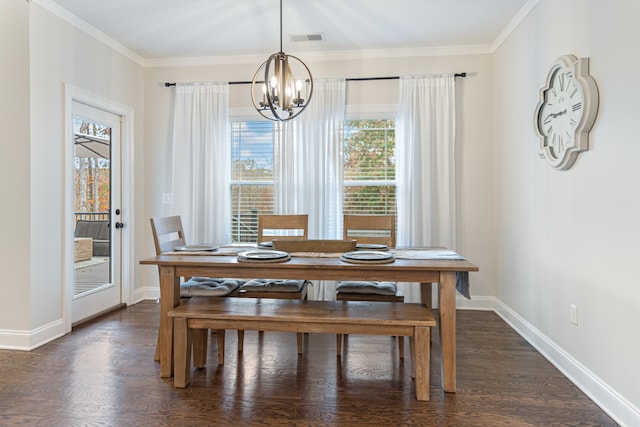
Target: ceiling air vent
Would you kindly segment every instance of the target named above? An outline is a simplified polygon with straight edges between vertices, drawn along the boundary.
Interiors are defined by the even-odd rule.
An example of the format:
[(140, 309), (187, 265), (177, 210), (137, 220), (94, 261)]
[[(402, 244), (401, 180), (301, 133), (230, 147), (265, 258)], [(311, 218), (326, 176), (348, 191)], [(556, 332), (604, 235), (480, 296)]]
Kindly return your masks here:
[(324, 34), (322, 33), (313, 33), (311, 34), (297, 34), (291, 35), (291, 40), (294, 42), (317, 41), (324, 41)]

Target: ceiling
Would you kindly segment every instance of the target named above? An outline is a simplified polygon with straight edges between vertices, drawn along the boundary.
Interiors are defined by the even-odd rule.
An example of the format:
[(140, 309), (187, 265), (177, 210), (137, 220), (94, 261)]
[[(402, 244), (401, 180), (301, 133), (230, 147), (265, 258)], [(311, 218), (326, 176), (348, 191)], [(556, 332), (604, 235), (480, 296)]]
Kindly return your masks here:
[[(517, 24), (537, 0), (283, 0), (283, 47), (285, 52), (292, 54), (299, 52), (333, 52), (373, 50), (456, 48), (482, 48), (490, 50)], [(68, 12), (98, 30), (144, 59), (188, 58), (248, 55), (264, 55), (279, 51), (279, 0), (52, 0)], [(323, 33), (324, 41), (291, 42), (291, 35), (313, 34)]]

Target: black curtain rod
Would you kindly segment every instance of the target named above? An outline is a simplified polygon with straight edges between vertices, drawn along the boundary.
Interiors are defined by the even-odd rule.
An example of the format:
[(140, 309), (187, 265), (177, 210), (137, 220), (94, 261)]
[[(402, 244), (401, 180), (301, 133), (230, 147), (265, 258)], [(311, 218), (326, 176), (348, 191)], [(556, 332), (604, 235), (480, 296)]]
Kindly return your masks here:
[[(398, 76), (389, 76), (385, 77), (374, 77), (352, 78), (346, 78), (345, 81), (360, 81), (383, 80), (397, 80), (401, 78)], [(233, 81), (227, 83), (230, 85), (234, 85), (249, 84), (253, 83), (250, 81)], [(453, 77), (459, 77), (463, 78), (467, 76), (467, 72), (462, 72), (460, 73), (455, 73)], [(165, 82), (164, 84), (166, 88), (167, 87), (175, 86), (176, 85), (175, 81), (174, 83), (169, 82)]]

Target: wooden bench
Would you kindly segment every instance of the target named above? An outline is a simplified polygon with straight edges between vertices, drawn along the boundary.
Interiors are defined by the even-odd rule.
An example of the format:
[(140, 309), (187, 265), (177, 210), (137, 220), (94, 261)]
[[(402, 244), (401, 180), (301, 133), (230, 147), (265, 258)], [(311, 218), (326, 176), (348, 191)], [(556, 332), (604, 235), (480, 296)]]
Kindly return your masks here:
[[(233, 298), (207, 299), (192, 298), (168, 312), (174, 323), (174, 387), (184, 388), (189, 384), (191, 377), (191, 351), (193, 343), (195, 366), (203, 367), (206, 360), (206, 345), (202, 345), (203, 336), (206, 344), (206, 329), (218, 330), (221, 335), (228, 329), (314, 333), (387, 335), (392, 336), (408, 336), (413, 338), (411, 355), (412, 375), (415, 379), (417, 400), (429, 400), (430, 330), (436, 323), (428, 307), (422, 304), (381, 302), (285, 300), (260, 298)], [(224, 364), (224, 337), (218, 339), (218, 364)]]

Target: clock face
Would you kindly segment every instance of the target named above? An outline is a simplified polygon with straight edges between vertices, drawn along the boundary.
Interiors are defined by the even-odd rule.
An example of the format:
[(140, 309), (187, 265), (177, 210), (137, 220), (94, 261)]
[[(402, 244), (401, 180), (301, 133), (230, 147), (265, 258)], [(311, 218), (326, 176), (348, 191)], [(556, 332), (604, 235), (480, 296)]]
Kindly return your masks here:
[(557, 160), (563, 158), (567, 149), (573, 146), (577, 127), (583, 113), (584, 103), (582, 90), (574, 77), (573, 70), (562, 67), (558, 67), (551, 76), (549, 88), (544, 92), (544, 96), (537, 120), (538, 131), (544, 140), (543, 145), (548, 148), (549, 155)]
[(577, 58), (572, 55), (565, 55), (558, 58), (549, 70), (545, 85), (539, 92), (539, 100), (533, 117), (535, 130), (539, 138), (539, 153), (540, 157), (547, 160), (551, 166), (557, 169), (564, 170), (571, 168), (579, 153), (589, 150), (589, 133), (596, 117), (598, 108), (599, 98), (598, 90), (595, 81), (589, 73), (589, 58)]

